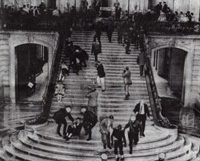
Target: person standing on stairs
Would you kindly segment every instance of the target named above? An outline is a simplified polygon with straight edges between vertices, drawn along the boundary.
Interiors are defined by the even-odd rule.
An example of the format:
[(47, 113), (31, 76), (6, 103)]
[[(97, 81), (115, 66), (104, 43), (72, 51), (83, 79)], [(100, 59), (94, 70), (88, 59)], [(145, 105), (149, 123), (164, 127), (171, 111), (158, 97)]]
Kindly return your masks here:
[(67, 136), (66, 135), (67, 122), (65, 118), (66, 117), (67, 117), (73, 122), (74, 120), (70, 113), (71, 112), (71, 108), (69, 107), (65, 107), (67, 108), (62, 108), (55, 112), (53, 116), (53, 118), (57, 124), (58, 125), (57, 128), (57, 134), (60, 136), (62, 136), (60, 132), (60, 129), (62, 124), (64, 125), (63, 130), (63, 137)]
[(125, 96), (124, 100), (128, 100), (130, 96), (129, 90), (129, 86), (132, 84), (131, 77), (131, 73), (129, 69), (129, 67), (125, 67), (125, 68), (123, 72), (122, 76), (124, 80), (124, 84)]
[(92, 132), (92, 128), (96, 125), (97, 121), (97, 115), (95, 114), (91, 111), (86, 109), (87, 108), (82, 108), (81, 110), (81, 114), (83, 114), (83, 126), (85, 130), (86, 134), (85, 132), (85, 135), (88, 135), (87, 141), (91, 140)]
[(103, 65), (100, 61), (97, 61), (97, 67), (96, 65), (97, 71), (97, 75), (98, 73), (97, 79), (97, 83), (99, 87), (100, 85), (103, 93), (105, 90), (105, 74), (106, 76)]
[(124, 130), (125, 132), (126, 128), (130, 127), (129, 128), (128, 135), (129, 142), (129, 146), (130, 150), (129, 153), (132, 154), (133, 142), (134, 140), (134, 145), (138, 145), (137, 144), (139, 140), (139, 134), (141, 127), (141, 123), (137, 120), (135, 120), (135, 116), (132, 115), (130, 118), (129, 122), (125, 125)]
[(107, 25), (107, 31), (106, 29), (108, 39), (111, 44), (112, 38), (112, 34), (114, 30), (114, 22), (111, 16), (109, 19), (109, 21)]
[[(124, 132), (124, 130), (122, 130), (122, 126), (120, 125), (118, 125), (118, 127), (114, 129), (112, 134), (111, 137), (111, 143), (113, 146), (113, 139), (114, 141), (114, 152), (116, 157), (116, 161), (120, 161), (121, 158), (121, 161), (125, 160), (124, 159), (123, 144), (124, 143), (125, 148), (126, 146), (126, 140)], [(118, 154), (118, 148), (119, 150), (120, 157)]]
[(101, 44), (96, 42), (96, 39), (94, 39), (92, 46), (91, 54), (94, 54), (95, 58), (95, 62), (99, 61), (98, 60), (98, 54), (101, 53)]
[(140, 71), (140, 77), (142, 77), (144, 72), (144, 67), (146, 63), (145, 51), (144, 53), (144, 51), (140, 51), (142, 52), (138, 55), (137, 60), (137, 64), (139, 65)]
[(93, 112), (97, 115), (97, 109), (98, 103), (97, 105), (98, 99), (98, 92), (97, 92), (95, 87), (93, 87), (89, 86), (88, 89), (89, 91), (86, 96), (88, 99), (88, 110), (92, 111)]
[(150, 117), (150, 115), (149, 110), (147, 104), (144, 103), (144, 100), (141, 100), (137, 105), (136, 103), (135, 109), (133, 111), (136, 115), (136, 120), (140, 121), (142, 125), (141, 132), (140, 131), (140, 136), (145, 136), (144, 132), (145, 130), (145, 125), (147, 116), (149, 119)]
[(99, 126), (100, 126), (100, 130), (102, 142), (103, 143), (103, 147), (105, 150), (107, 146), (110, 150), (111, 149), (110, 140), (110, 135), (111, 127), (113, 130), (113, 122), (114, 118), (113, 115), (108, 116), (110, 117), (104, 117), (106, 118), (102, 119)]
[(95, 35), (94, 37), (95, 41), (97, 37), (99, 44), (101, 44), (101, 39), (102, 29), (103, 23), (101, 21), (97, 21), (95, 27)]

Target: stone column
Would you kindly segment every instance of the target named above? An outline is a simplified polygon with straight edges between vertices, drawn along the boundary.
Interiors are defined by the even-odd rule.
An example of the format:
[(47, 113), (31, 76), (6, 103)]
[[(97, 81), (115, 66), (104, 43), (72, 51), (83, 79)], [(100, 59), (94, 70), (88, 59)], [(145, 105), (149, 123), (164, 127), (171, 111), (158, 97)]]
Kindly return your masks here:
[(15, 86), (16, 85), (15, 82), (15, 78), (16, 80), (15, 75), (16, 75), (15, 68), (17, 60), (16, 61), (15, 49), (13, 46), (10, 50), (10, 76), (9, 74), (10, 80), (10, 99), (11, 103), (16, 103), (16, 99)]

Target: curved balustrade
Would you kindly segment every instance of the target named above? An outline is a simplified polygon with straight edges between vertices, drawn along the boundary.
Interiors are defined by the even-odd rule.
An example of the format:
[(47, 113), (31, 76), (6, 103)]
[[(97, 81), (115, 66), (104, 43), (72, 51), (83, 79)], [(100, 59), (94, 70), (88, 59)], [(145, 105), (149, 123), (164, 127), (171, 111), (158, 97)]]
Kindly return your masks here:
[[(52, 64), (53, 64), (52, 70), (50, 76), (50, 80), (45, 92), (44, 97), (43, 95), (42, 112), (34, 118), (27, 121), (26, 123), (29, 125), (33, 125), (42, 124), (48, 121), (49, 114), (52, 101), (54, 93), (54, 88), (56, 83), (57, 75), (58, 75), (59, 63), (57, 62), (60, 62), (63, 44), (62, 42), (58, 41), (57, 50), (55, 56), (55, 57)], [(60, 38), (59, 39), (60, 41)]]
[(147, 64), (146, 62), (147, 68), (147, 73), (149, 80), (149, 84), (151, 89), (151, 93), (150, 96), (152, 97), (151, 100), (152, 101), (154, 101), (151, 104), (155, 105), (151, 108), (153, 108), (152, 111), (156, 113), (153, 114), (155, 118), (154, 119), (157, 124), (163, 127), (172, 128), (176, 128), (176, 126), (170, 123), (171, 122), (167, 119), (169, 118), (167, 118), (162, 115), (162, 110), (161, 99), (158, 95), (158, 93), (154, 78), (152, 69), (150, 64), (150, 60), (148, 58), (147, 60)]

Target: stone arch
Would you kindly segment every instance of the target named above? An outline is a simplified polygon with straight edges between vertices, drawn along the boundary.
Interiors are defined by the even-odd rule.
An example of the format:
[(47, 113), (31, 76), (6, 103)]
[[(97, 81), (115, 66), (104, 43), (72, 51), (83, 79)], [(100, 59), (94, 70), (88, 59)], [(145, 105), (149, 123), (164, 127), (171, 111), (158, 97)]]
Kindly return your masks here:
[(173, 46), (171, 46), (167, 44), (165, 45), (163, 45), (152, 47), (150, 51), (151, 56), (154, 52), (155, 51), (165, 48), (174, 48), (182, 50), (186, 52), (187, 52), (185, 59), (184, 68), (184, 77), (183, 81), (184, 89), (184, 98), (183, 103), (187, 105), (189, 103), (190, 97), (190, 92), (192, 80), (192, 73), (187, 71), (192, 71), (193, 57), (193, 51), (192, 51), (187, 48), (183, 46), (177, 45), (176, 44)]
[[(52, 64), (53, 54), (54, 48), (54, 44), (50, 44), (48, 41), (48, 38), (47, 38), (44, 40), (36, 38), (33, 38), (31, 35), (32, 40), (26, 37), (27, 38), (20, 39), (20, 41), (14, 40), (16, 41), (12, 41), (12, 46), (10, 48), (10, 71), (9, 73), (10, 77), (9, 81), (10, 87), (10, 101), (13, 103), (17, 102), (16, 101), (16, 95), (15, 88), (16, 82), (15, 73), (16, 75), (15, 67), (16, 61), (15, 48), (18, 46), (26, 44), (34, 44), (41, 45), (47, 47), (48, 53), (48, 57), (49, 67), (48, 69), (50, 74), (50, 67)], [(52, 42), (51, 40), (50, 42)]]

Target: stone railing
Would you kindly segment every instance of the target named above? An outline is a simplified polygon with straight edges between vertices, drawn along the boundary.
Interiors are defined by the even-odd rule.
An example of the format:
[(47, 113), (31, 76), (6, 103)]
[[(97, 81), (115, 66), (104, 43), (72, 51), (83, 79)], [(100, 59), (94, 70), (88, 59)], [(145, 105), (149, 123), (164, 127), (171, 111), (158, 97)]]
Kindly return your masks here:
[(51, 105), (54, 93), (54, 90), (58, 73), (59, 65), (59, 64), (61, 57), (61, 51), (63, 44), (59, 38), (56, 52), (52, 65), (52, 71), (51, 71), (49, 83), (46, 89), (45, 93), (43, 97), (42, 108), (42, 112), (38, 115), (34, 117), (34, 118), (27, 121), (26, 124), (31, 125), (33, 125), (42, 124), (48, 121), (50, 110)]
[(15, 22), (9, 21), (3, 21), (2, 26), (2, 30), (19, 30), (36, 31), (57, 31), (58, 29), (58, 23), (57, 19), (53, 19), (55, 20), (45, 20), (34, 22), (35, 21), (31, 22), (32, 21), (28, 22), (24, 22), (26, 21), (21, 22), (19, 21), (20, 22), (14, 21)]
[(153, 22), (149, 21), (151, 22), (144, 22), (143, 25), (144, 28), (147, 33), (151, 33), (166, 34), (184, 35), (195, 34), (200, 34), (200, 23), (198, 22), (190, 22), (192, 23), (187, 22), (183, 23), (179, 22), (159, 22), (157, 21)]
[(157, 125), (168, 128), (176, 128), (176, 126), (170, 123), (169, 119), (163, 116), (162, 114), (162, 110), (161, 99), (158, 94), (157, 88), (155, 82), (152, 69), (151, 66), (150, 61), (151, 60), (147, 59), (146, 67), (147, 69), (146, 68), (147, 73), (146, 71), (148, 82), (149, 88), (148, 92), (149, 90), (150, 101), (152, 109), (154, 120)]

